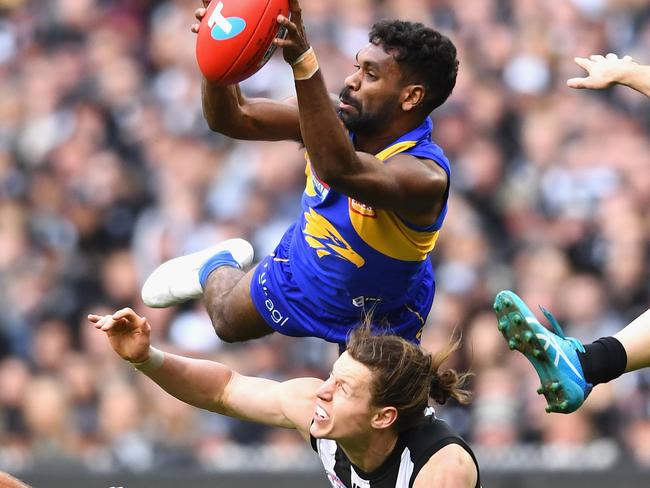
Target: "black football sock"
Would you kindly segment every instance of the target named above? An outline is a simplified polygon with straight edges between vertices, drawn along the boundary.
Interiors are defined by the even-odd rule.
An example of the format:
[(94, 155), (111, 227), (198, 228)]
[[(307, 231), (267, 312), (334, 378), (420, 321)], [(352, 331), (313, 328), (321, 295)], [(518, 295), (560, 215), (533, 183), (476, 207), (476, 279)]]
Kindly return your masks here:
[(585, 345), (585, 353), (578, 352), (578, 357), (584, 373), (586, 381), (594, 386), (601, 383), (605, 383), (622, 375), (625, 371), (627, 363), (627, 355), (623, 346), (618, 340), (613, 337), (603, 337), (590, 344)]

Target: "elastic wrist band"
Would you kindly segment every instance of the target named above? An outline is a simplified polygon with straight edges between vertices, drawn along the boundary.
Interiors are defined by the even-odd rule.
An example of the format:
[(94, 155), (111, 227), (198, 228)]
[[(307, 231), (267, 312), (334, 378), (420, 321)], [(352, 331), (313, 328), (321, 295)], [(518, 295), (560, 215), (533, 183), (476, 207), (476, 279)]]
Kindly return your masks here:
[(315, 53), (312, 47), (311, 47), (291, 64), (295, 80), (305, 80), (309, 79), (318, 71), (319, 67)]
[(157, 349), (152, 346), (149, 346), (149, 356), (147, 360), (143, 362), (137, 363), (131, 363), (136, 369), (146, 374), (154, 371), (160, 368), (164, 361), (165, 353)]

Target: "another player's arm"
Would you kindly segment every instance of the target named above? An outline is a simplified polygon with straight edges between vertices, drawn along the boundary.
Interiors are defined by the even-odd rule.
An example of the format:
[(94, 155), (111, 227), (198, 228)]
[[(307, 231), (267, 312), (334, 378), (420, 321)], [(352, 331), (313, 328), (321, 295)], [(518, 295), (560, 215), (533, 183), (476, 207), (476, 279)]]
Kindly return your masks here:
[(611, 53), (606, 56), (597, 55), (593, 55), (588, 58), (575, 57), (575, 62), (581, 67), (587, 71), (588, 76), (580, 78), (572, 78), (566, 81), (568, 86), (574, 88), (602, 89), (611, 87), (616, 84), (625, 85), (649, 97), (650, 97), (650, 66), (637, 64), (629, 55), (619, 59), (615, 54)]
[(477, 472), (476, 467), (469, 453), (459, 445), (455, 444), (449, 444), (436, 452), (422, 468), (414, 481), (413, 488), (475, 488), (477, 480)]
[[(303, 141), (308, 150), (310, 161), (317, 175), (331, 187), (368, 205), (393, 210), (414, 224), (427, 225), (433, 223), (441, 210), (448, 185), (448, 176), (444, 170), (432, 161), (419, 159), (409, 155), (396, 155), (385, 164), (371, 154), (356, 151), (333, 108), (320, 69), (309, 78), (296, 82), (300, 125)], [(284, 49), (285, 60), (291, 63), (309, 48), (302, 23), (300, 7), (297, 0), (291, 0), (292, 21), (279, 15), (278, 21), (289, 31), (286, 39), (274, 41)]]
[(302, 378), (279, 382), (268, 379), (244, 376), (234, 371), (227, 366), (213, 361), (192, 359), (164, 352), (166, 358), (159, 369), (146, 374), (168, 393), (188, 404), (231, 417), (273, 426), (297, 429), (303, 436), (307, 436), (315, 403), (314, 393), (322, 381), (315, 378)]
[[(144, 373), (171, 395), (191, 405), (233, 417), (279, 427), (295, 428), (307, 439), (315, 402), (315, 393), (322, 380), (314, 378), (300, 378), (281, 383), (270, 380), (240, 375), (227, 366), (213, 361), (192, 359), (163, 352), (165, 358), (159, 368)], [(146, 319), (137, 315), (133, 310), (125, 308), (110, 316), (88, 315), (89, 320), (106, 333), (113, 349), (124, 359), (133, 363), (142, 363), (150, 359), (150, 327)]]

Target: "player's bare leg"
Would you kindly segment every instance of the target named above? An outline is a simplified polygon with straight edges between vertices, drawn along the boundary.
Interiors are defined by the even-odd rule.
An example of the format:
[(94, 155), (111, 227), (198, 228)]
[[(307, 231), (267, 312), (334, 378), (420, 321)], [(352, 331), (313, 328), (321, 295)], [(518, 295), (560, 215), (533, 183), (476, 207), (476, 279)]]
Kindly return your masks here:
[(252, 269), (248, 274), (244, 271), (253, 260), (253, 247), (244, 239), (230, 239), (201, 251), (169, 260), (161, 264), (147, 279), (142, 289), (142, 297), (145, 304), (155, 308), (163, 308), (182, 303), (192, 299), (205, 298), (206, 307), (218, 336), (226, 342), (236, 342), (260, 337), (273, 332), (258, 313), (250, 297), (250, 284), (253, 274)]
[(240, 269), (228, 266), (224, 266), (215, 270), (209, 275), (205, 284), (203, 294), (205, 305), (217, 335), (225, 342), (238, 342), (258, 338), (274, 332), (259, 314), (250, 297), (250, 285), (255, 269), (250, 270), (246, 273)]

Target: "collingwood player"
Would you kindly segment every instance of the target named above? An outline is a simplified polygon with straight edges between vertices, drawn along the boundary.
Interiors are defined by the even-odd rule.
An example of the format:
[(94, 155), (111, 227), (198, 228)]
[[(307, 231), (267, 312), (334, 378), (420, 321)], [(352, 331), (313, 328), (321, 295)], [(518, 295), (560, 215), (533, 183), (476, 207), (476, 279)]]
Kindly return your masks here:
[(459, 340), (434, 355), (396, 335), (372, 335), (367, 327), (358, 328), (350, 335), (345, 352), (335, 361), (329, 379), (299, 378), (283, 382), (244, 376), (217, 362), (192, 359), (163, 352), (150, 346), (150, 324), (128, 307), (111, 315), (88, 315), (95, 327), (105, 332), (114, 350), (173, 396), (191, 405), (240, 419), (297, 430), (319, 455), (331, 485), (336, 488), (480, 488), (480, 478), (476, 458), (465, 441), (427, 408), (430, 398), (442, 404), (450, 397), (464, 403), (469, 400), (469, 392), (461, 388), (466, 375), (440, 367), (459, 345)]

